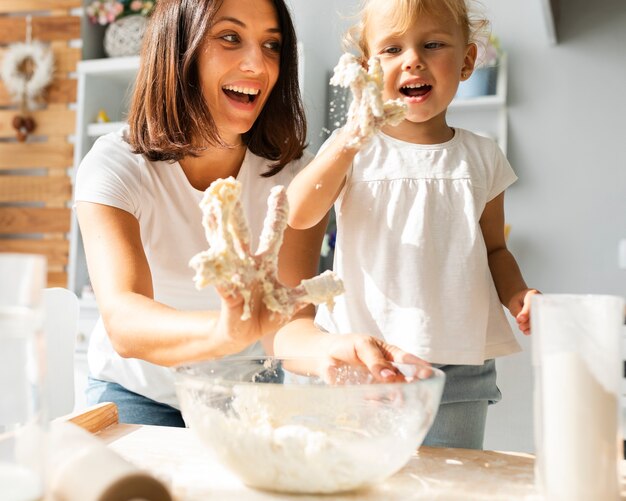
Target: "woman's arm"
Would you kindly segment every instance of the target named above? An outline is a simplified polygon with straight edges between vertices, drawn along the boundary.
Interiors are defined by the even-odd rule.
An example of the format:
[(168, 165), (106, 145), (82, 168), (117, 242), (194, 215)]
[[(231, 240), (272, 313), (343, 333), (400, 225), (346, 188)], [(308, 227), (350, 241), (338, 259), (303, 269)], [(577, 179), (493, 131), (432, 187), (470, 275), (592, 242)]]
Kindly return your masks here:
[(520, 330), (526, 334), (530, 334), (530, 297), (539, 292), (534, 289), (529, 289), (524, 280), (515, 258), (507, 248), (504, 233), (504, 192), (486, 204), (480, 219), (480, 224), (487, 251), (489, 267), (500, 300), (517, 320)]
[(319, 223), (329, 211), (345, 183), (346, 175), (359, 147), (347, 147), (348, 143), (352, 140), (353, 135), (345, 128), (340, 130), (328, 146), (297, 175), (287, 188), (287, 194), (290, 208), (288, 222), (291, 227), (297, 229), (311, 228)]
[(242, 305), (241, 298), (224, 298), (222, 312), (198, 311), (179, 311), (154, 300), (151, 272), (142, 246), (138, 221), (128, 212), (108, 206), (86, 202), (78, 202), (76, 208), (84, 244), (89, 273), (104, 323), (114, 349), (122, 356), (142, 359), (156, 364), (168, 366), (186, 362), (222, 356), (240, 351), (258, 339), (264, 332), (255, 317), (247, 321), (241, 321)]

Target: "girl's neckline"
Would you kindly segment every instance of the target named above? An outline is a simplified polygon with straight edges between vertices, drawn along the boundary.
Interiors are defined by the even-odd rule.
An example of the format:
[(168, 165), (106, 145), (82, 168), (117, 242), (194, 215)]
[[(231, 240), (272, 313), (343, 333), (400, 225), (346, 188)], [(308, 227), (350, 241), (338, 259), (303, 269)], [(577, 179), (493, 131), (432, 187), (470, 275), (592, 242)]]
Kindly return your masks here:
[(454, 132), (454, 136), (449, 140), (442, 143), (430, 144), (425, 144), (415, 143), (395, 138), (381, 131), (378, 132), (384, 139), (388, 141), (397, 143), (402, 145), (406, 147), (411, 147), (416, 149), (427, 150), (438, 150), (450, 147), (457, 143), (461, 134), (461, 129), (452, 126)]

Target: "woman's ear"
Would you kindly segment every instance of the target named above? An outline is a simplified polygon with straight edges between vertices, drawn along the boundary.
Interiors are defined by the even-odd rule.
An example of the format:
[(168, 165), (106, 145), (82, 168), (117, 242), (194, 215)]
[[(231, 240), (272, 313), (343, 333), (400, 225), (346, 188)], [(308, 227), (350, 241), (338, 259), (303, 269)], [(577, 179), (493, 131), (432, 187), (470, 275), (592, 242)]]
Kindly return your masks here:
[(461, 81), (467, 80), (471, 75), (474, 69), (477, 57), (477, 45), (474, 43), (469, 43), (466, 48), (463, 65), (461, 69)]

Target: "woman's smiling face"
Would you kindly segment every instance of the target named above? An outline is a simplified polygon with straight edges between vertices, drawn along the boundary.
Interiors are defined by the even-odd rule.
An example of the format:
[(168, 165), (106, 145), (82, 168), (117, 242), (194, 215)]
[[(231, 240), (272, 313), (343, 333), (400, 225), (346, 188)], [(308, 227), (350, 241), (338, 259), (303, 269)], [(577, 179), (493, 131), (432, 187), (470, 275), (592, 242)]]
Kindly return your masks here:
[(278, 78), (280, 63), (281, 37), (279, 21), (273, 2), (269, 0), (224, 0), (207, 35), (199, 60), (199, 72), (203, 95), (221, 137), (225, 141), (231, 144), (238, 144), (240, 136), (251, 128), (264, 106)]

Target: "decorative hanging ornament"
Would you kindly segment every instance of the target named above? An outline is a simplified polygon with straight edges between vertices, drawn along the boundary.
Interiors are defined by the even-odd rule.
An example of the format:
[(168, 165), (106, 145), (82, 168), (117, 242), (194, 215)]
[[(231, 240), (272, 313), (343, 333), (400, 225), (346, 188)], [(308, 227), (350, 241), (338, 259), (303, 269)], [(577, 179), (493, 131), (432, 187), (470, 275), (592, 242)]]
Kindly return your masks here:
[(14, 99), (20, 106), (20, 113), (14, 117), (12, 125), (16, 130), (18, 140), (24, 141), (29, 133), (35, 129), (36, 125), (30, 114), (30, 110), (36, 107), (41, 100), (44, 92), (52, 81), (54, 72), (54, 57), (52, 51), (45, 45), (39, 42), (32, 42), (31, 16), (27, 16), (27, 34), (25, 43), (16, 43), (8, 46), (0, 71), (1, 76), (5, 86)]

